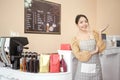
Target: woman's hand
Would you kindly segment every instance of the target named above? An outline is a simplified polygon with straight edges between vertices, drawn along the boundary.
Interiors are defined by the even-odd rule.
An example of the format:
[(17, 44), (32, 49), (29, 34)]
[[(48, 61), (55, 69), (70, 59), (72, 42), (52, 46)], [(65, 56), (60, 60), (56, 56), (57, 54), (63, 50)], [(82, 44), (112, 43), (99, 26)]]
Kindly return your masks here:
[(108, 25), (100, 29), (100, 33), (104, 32), (109, 26), (109, 23)]
[(98, 48), (97, 45), (95, 50), (90, 52), (91, 55), (92, 53), (92, 55), (97, 53), (98, 52)]
[(108, 25), (98, 30), (99, 35), (99, 39), (102, 39), (102, 34), (101, 36), (102, 32), (103, 32), (110, 26)]

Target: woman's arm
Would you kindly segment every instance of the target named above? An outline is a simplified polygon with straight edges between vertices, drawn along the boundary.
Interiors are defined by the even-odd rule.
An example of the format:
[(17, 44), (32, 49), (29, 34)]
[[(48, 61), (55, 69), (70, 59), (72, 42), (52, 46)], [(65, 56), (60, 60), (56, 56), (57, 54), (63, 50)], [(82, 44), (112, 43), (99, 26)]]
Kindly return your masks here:
[(79, 61), (86, 62), (91, 58), (92, 54), (91, 55), (89, 51), (80, 51), (80, 48), (78, 44), (78, 40), (75, 38), (74, 38), (71, 43), (72, 52), (74, 55)]
[(106, 29), (110, 26), (108, 25), (104, 27), (99, 30), (99, 35), (100, 39), (102, 39), (102, 35), (101, 34), (106, 30), (108, 30)]
[(96, 45), (98, 48), (98, 52), (101, 53), (106, 47), (106, 46), (103, 40), (102, 39), (101, 34), (95, 30), (93, 31), (95, 39), (97, 44)]

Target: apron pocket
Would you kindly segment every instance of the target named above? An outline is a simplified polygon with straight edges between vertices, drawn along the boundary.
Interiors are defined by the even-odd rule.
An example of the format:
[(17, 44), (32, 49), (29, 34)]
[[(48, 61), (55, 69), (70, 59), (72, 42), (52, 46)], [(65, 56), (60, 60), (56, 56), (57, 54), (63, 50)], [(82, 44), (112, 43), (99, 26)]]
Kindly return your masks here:
[(82, 63), (81, 66), (81, 72), (86, 73), (96, 73), (96, 64), (90, 64)]

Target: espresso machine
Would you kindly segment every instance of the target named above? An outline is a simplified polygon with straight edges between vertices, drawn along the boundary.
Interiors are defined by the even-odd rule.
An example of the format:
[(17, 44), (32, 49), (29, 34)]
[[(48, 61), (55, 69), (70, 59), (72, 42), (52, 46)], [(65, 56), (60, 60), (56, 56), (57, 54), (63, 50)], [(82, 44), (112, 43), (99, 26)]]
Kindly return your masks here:
[(27, 45), (29, 43), (27, 37), (0, 37), (0, 58), (1, 62), (3, 62), (6, 67), (10, 67), (14, 69), (19, 69), (20, 67), (20, 59), (22, 56), (23, 49), (27, 49), (29, 48), (24, 46)]

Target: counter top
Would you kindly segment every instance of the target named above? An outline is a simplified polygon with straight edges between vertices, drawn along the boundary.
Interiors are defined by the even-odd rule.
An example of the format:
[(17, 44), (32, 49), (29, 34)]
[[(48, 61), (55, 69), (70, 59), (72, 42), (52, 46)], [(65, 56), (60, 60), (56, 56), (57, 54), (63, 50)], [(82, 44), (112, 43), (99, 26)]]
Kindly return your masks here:
[(54, 80), (72, 80), (72, 76), (71, 78), (72, 74), (70, 72), (66, 72), (52, 73), (35, 73), (23, 72), (19, 70), (15, 70), (10, 68), (4, 67), (0, 67), (0, 80), (47, 80), (51, 79)]
[(103, 55), (107, 55), (116, 54), (120, 54), (120, 47), (109, 47), (105, 49), (102, 53)]

